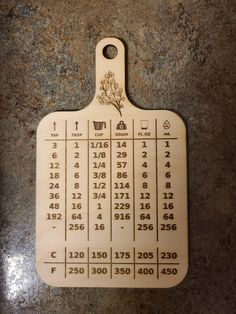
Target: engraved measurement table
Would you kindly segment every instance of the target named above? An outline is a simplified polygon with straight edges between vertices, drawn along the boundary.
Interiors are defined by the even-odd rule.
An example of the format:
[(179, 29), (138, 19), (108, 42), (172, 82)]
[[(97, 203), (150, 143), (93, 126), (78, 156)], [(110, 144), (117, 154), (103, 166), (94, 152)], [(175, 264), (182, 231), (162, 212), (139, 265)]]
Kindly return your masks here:
[[(41, 278), (50, 285), (82, 287), (169, 287), (178, 284), (185, 276), (188, 266), (187, 243), (186, 150), (186, 135), (184, 123), (176, 114), (169, 111), (147, 111), (136, 108), (128, 101), (123, 89), (118, 86), (124, 86), (124, 69), (117, 66), (123, 61), (124, 47), (118, 39), (109, 38), (100, 42), (97, 47), (97, 82), (96, 95), (92, 103), (86, 108), (78, 112), (58, 112), (47, 115), (40, 123), (37, 136), (37, 205), (36, 256), (37, 270)], [(107, 61), (100, 52), (109, 43), (114, 44), (118, 50), (117, 58)]]

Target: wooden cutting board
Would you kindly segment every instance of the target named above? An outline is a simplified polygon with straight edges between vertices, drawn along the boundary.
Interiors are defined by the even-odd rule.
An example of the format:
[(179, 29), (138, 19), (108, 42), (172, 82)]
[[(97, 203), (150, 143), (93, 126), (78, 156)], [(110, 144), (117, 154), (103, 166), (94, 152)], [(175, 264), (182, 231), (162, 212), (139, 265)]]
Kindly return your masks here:
[[(185, 276), (188, 268), (186, 140), (186, 128), (181, 118), (175, 113), (165, 110), (144, 110), (136, 107), (129, 101), (125, 91), (125, 52), (123, 43), (115, 38), (105, 38), (98, 43), (96, 50), (96, 91), (93, 101), (81, 111), (55, 112), (43, 118), (38, 127), (37, 139), (36, 262), (37, 272), (43, 281), (52, 286), (83, 287), (171, 287), (180, 283)], [(117, 56), (110, 60), (104, 56), (104, 48), (111, 44), (117, 48)]]

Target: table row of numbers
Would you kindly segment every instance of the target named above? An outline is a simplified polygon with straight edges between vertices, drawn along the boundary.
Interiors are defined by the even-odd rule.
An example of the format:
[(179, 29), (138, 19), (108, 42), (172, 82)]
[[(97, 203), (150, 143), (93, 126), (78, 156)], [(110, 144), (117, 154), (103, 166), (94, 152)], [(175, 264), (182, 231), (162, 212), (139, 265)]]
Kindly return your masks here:
[(108, 278), (112, 279), (114, 275), (115, 276), (123, 276), (128, 279), (135, 279), (141, 276), (145, 278), (154, 278), (158, 279), (162, 276), (174, 276), (178, 274), (179, 264), (141, 264), (131, 264), (133, 265), (125, 264), (107, 264), (103, 263), (91, 264), (73, 264), (57, 263), (53, 264), (49, 263), (45, 263), (45, 269), (49, 276), (59, 276), (62, 278), (67, 278), (71, 276), (89, 279), (89, 278), (96, 277)]

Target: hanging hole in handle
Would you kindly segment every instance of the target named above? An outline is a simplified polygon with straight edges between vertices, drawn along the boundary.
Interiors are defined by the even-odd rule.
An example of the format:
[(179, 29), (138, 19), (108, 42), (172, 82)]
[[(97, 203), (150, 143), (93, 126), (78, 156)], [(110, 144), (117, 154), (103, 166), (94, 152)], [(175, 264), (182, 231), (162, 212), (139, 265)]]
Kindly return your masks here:
[(103, 54), (105, 58), (109, 59), (113, 59), (117, 56), (118, 52), (118, 48), (117, 50), (116, 46), (112, 45), (108, 45), (104, 47), (103, 50)]

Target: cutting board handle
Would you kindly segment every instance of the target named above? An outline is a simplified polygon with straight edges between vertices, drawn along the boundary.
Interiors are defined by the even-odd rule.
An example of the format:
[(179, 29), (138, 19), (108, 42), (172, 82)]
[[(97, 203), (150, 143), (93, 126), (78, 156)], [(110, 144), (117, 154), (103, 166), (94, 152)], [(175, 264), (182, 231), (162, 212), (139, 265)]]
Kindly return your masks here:
[[(92, 103), (99, 106), (102, 104), (108, 104), (111, 102), (121, 114), (122, 107), (124, 102), (127, 104), (127, 97), (125, 89), (125, 48), (123, 43), (119, 39), (112, 37), (108, 37), (110, 38), (105, 38), (100, 41), (99, 42), (96, 47), (96, 86), (95, 95)], [(106, 57), (105, 52), (106, 46), (114, 46), (117, 50), (117, 54), (114, 58), (110, 58)]]

